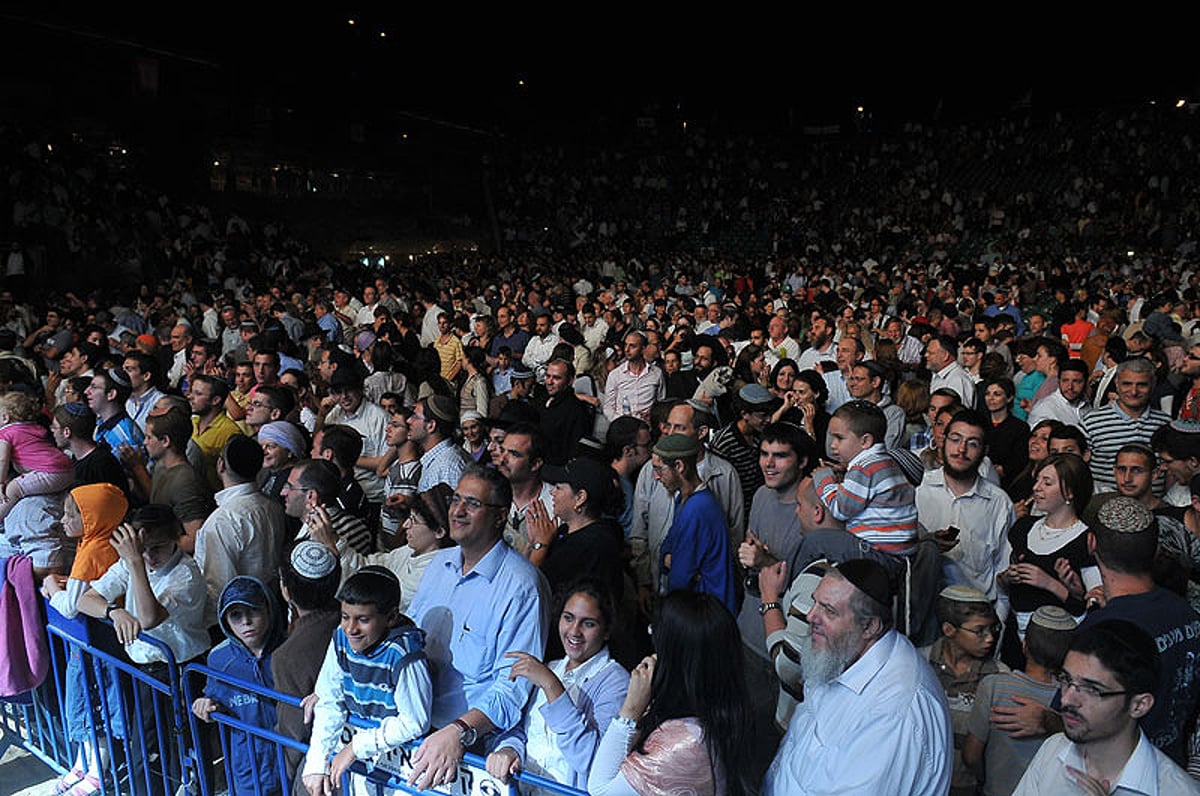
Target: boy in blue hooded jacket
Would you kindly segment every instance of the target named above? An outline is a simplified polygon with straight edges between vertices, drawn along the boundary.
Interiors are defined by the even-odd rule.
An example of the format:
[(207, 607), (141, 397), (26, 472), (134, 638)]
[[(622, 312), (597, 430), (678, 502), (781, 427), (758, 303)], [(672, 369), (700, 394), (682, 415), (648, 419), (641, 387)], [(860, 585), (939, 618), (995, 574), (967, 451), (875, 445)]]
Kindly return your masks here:
[[(227, 638), (209, 653), (207, 664), (209, 668), (268, 689), (274, 689), (270, 658), (273, 651), (284, 639), (282, 616), (273, 594), (256, 577), (238, 576), (228, 582), (218, 600), (219, 623)], [(261, 793), (269, 796), (282, 792), (274, 744), (256, 740), (237, 730), (230, 730), (226, 771), (230, 793)], [(243, 722), (267, 729), (273, 729), (276, 721), (276, 702), (233, 687), (226, 683), (210, 679), (205, 688), (205, 695), (196, 699), (192, 706), (193, 714), (207, 722), (215, 710), (227, 713)]]

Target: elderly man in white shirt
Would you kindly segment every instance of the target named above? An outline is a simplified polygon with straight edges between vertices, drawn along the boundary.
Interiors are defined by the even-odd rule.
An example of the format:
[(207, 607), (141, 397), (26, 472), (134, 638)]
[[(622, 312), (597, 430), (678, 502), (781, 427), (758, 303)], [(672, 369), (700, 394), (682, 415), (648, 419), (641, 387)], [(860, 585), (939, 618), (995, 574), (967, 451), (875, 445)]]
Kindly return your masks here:
[[(822, 578), (813, 595), (814, 608), (807, 614), (813, 631), (801, 652), (805, 676), (805, 700), (794, 711), (785, 737), (763, 783), (763, 796), (845, 793), (900, 794), (944, 794), (949, 791), (953, 743), (946, 696), (933, 671), (909, 641), (893, 628), (889, 574), (880, 564), (866, 559), (854, 559), (844, 562)], [(778, 602), (763, 604), (765, 618), (775, 614), (781, 625), (786, 619)]]

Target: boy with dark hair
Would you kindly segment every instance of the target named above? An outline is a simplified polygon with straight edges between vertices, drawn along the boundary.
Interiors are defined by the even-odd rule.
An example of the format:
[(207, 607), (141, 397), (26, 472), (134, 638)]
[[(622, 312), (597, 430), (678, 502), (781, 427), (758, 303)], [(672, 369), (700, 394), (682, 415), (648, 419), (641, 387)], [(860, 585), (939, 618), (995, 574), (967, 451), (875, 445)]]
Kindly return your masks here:
[[(304, 783), (310, 794), (329, 794), (356, 759), (376, 759), (429, 731), (433, 698), (432, 681), (424, 650), (424, 632), (398, 610), (402, 590), (395, 574), (383, 567), (369, 565), (348, 579), (337, 596), (341, 603), (341, 622), (327, 651), (314, 691), (318, 699), (314, 711), (311, 746), (304, 764)], [(353, 730), (352, 740), (333, 755), (350, 715), (368, 725), (366, 729)], [(363, 781), (355, 777), (355, 791), (366, 792)], [(379, 699), (384, 692), (391, 698)]]
[(50, 430), (57, 446), (62, 450), (70, 452), (74, 463), (75, 479), (77, 484), (110, 483), (119, 488), (128, 495), (129, 483), (121, 464), (107, 447), (99, 445), (93, 439), (97, 416), (83, 403), (62, 404), (54, 409)]
[(985, 677), (979, 685), (966, 729), (967, 735), (962, 748), (963, 762), (983, 778), (983, 793), (987, 796), (1010, 794), (1044, 740), (1044, 735), (1017, 737), (995, 728), (991, 722), (992, 709), (999, 705), (1015, 705), (1017, 699), (1032, 700), (1048, 707), (1057, 690), (1053, 677), (1061, 668), (1075, 624), (1074, 619), (1060, 606), (1047, 605), (1037, 609), (1030, 619), (1023, 644), (1025, 671), (1001, 672)]
[(350, 426), (338, 424), (330, 424), (317, 431), (314, 436), (312, 449), (313, 457), (331, 462), (338, 470), (342, 485), (336, 502), (342, 509), (370, 523), (372, 508), (363, 489), (355, 476), (355, 463), (359, 458), (363, 450), (363, 437), (359, 432)]
[[(914, 488), (896, 462), (883, 446), (888, 424), (883, 411), (869, 401), (853, 400), (841, 405), (829, 422), (829, 449), (837, 464), (816, 469), (812, 475), (819, 496), (835, 518), (846, 523), (847, 541), (854, 549), (820, 551), (838, 560), (866, 556), (884, 565), (893, 575), (900, 570), (900, 557), (910, 550), (917, 538), (917, 516)], [(804, 557), (808, 560), (796, 562), (801, 566), (816, 558)]]
[[(208, 654), (207, 667), (231, 677), (273, 689), (275, 685), (271, 665), (272, 653), (282, 641), (285, 633), (282, 614), (272, 594), (257, 577), (239, 576), (230, 580), (221, 592), (218, 602), (219, 623), (226, 638)], [(282, 790), (273, 744), (253, 739), (247, 733), (231, 732), (227, 746), (226, 775), (230, 792), (276, 794)], [(274, 702), (215, 679), (210, 679), (202, 696), (196, 699), (191, 706), (192, 712), (203, 721), (210, 723), (212, 712), (228, 713), (244, 723), (267, 729), (275, 727), (276, 713)]]

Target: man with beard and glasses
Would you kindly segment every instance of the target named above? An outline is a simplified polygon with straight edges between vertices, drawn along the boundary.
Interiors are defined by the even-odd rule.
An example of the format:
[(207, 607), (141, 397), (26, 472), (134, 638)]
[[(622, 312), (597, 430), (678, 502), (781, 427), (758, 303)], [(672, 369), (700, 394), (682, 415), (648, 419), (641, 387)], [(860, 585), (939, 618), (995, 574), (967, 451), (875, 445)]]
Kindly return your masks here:
[[(932, 534), (942, 553), (944, 577), (948, 584), (969, 586), (984, 593), (989, 601), (1004, 600), (996, 585), (996, 575), (1008, 567), (1011, 550), (1007, 531), (1016, 518), (1012, 501), (999, 486), (980, 476), (980, 470), (987, 448), (987, 425), (982, 417), (970, 410), (960, 410), (952, 418), (942, 438), (942, 467), (927, 472), (916, 492), (918, 523), (924, 534)], [(1002, 605), (997, 605), (1002, 614), (1006, 612)]]
[(852, 559), (831, 570), (820, 582), (813, 595), (814, 608), (808, 614), (813, 633), (801, 653), (805, 677), (805, 700), (794, 711), (786, 736), (763, 784), (763, 796), (824, 793), (945, 794), (950, 786), (952, 738), (946, 697), (932, 669), (907, 639), (893, 628), (889, 577), (882, 565), (868, 559)]
[(1082, 792), (1089, 793), (1200, 794), (1200, 784), (1191, 778), (1163, 752), (1150, 743), (1139, 724), (1155, 704), (1154, 694), (1161, 679), (1174, 677), (1173, 671), (1162, 669), (1154, 640), (1136, 625), (1124, 620), (1101, 621), (1074, 634), (1060, 673), (1055, 678), (1060, 688), (1063, 732), (1050, 737), (1042, 745), (1013, 794), (1017, 796)]

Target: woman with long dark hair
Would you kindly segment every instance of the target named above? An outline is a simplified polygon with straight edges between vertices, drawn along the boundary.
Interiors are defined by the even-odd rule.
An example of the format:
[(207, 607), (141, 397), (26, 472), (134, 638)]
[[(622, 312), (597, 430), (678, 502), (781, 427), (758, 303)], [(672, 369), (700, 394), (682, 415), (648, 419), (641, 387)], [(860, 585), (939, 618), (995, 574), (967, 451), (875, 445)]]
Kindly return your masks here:
[(486, 763), (489, 774), (505, 779), (522, 769), (577, 788), (584, 788), (601, 735), (623, 703), (630, 674), (610, 656), (607, 645), (617, 616), (612, 597), (603, 583), (593, 578), (580, 578), (568, 585), (559, 594), (558, 637), (565, 656), (546, 665), (526, 652), (510, 652), (507, 656), (515, 659), (510, 677), (526, 677), (537, 689), (520, 725), (500, 735)]
[(738, 632), (734, 618), (717, 598), (703, 593), (676, 591), (662, 599), (652, 631), (656, 653), (644, 659), (634, 670), (624, 704), (605, 731), (592, 766), (587, 790), (595, 796), (621, 796), (684, 793), (700, 796), (741, 796), (751, 791), (747, 768), (755, 741), (740, 656), (727, 651), (737, 650)]
[(814, 370), (796, 371), (789, 380), (787, 370), (779, 367), (790, 360), (781, 360), (773, 372), (774, 392), (783, 398), (783, 403), (771, 418), (771, 422), (789, 422), (803, 429), (818, 445), (818, 449), (824, 452), (826, 447), (825, 442), (830, 416), (825, 407), (829, 394), (829, 389), (821, 374)]

